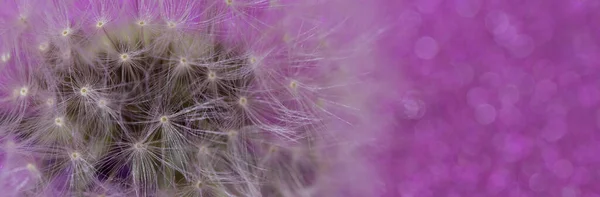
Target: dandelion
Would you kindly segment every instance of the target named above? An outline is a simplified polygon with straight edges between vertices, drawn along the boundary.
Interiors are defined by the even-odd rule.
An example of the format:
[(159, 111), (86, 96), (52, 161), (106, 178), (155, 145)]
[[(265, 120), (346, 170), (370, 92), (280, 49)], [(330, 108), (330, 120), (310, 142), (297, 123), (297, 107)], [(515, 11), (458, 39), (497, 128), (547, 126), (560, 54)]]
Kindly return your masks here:
[[(360, 53), (348, 51), (354, 47), (338, 45), (335, 49), (334, 32), (345, 33), (334, 28), (345, 21), (343, 14), (311, 13), (305, 11), (322, 9), (328, 5), (314, 1), (306, 4), (271, 0), (147, 0), (119, 1), (115, 0), (85, 1), (56, 0), (38, 3), (34, 1), (1, 1), (0, 28), (0, 142), (4, 147), (0, 156), (0, 185), (11, 189), (5, 195), (12, 196), (319, 196), (340, 188), (339, 184), (327, 186), (329, 175), (322, 169), (335, 167), (339, 149), (344, 149), (335, 128), (351, 127), (353, 123), (340, 114), (355, 110), (353, 104), (346, 104), (346, 99), (355, 96), (348, 92), (352, 83), (340, 76), (359, 77), (357, 73), (344, 66), (346, 60)], [(367, 48), (370, 43), (358, 38), (358, 33), (349, 40)], [(331, 158), (317, 156), (320, 152), (330, 154)], [(328, 16), (341, 17), (329, 22)]]

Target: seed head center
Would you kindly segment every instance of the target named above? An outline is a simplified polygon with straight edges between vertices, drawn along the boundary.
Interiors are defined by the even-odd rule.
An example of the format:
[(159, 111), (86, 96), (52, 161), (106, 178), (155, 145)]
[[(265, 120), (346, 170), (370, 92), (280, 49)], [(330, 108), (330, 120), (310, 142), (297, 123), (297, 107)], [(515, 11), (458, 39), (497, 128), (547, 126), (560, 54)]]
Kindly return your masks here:
[(70, 34), (70, 30), (68, 29), (66, 29), (62, 31), (62, 36), (65, 37), (69, 35)]
[(41, 51), (45, 51), (47, 49), (48, 45), (47, 43), (41, 43), (38, 47), (39, 50)]
[(88, 88), (84, 88), (86, 87), (80, 89), (80, 94), (83, 96), (87, 96), (88, 92), (89, 92)]
[(106, 107), (106, 102), (107, 104), (106, 100), (102, 99), (98, 101), (98, 106), (101, 107)]
[(50, 98), (51, 99), (47, 99), (46, 103), (48, 106), (52, 106), (54, 103), (54, 99)]
[(20, 95), (23, 96), (27, 96), (28, 92), (28, 88), (26, 87), (22, 87), (19, 92)]
[(5, 53), (0, 56), (0, 60), (5, 63), (6, 62), (8, 62), (11, 58), (11, 54), (9, 53)]
[(298, 85), (296, 81), (291, 81), (289, 85), (291, 89), (295, 90), (296, 89)]
[(143, 144), (138, 142), (139, 143), (135, 143), (134, 145), (134, 149), (139, 150), (143, 150), (145, 147)]
[(31, 172), (31, 173), (35, 173), (37, 172), (37, 168), (34, 164), (30, 163), (29, 162), (26, 166), (27, 170)]
[(208, 75), (208, 79), (212, 81), (216, 79), (216, 73), (212, 72), (214, 71), (209, 71)]
[(163, 123), (167, 123), (169, 120), (167, 116), (163, 116), (161, 117), (160, 118), (160, 122)]
[(120, 57), (123, 62), (128, 61), (129, 57), (129, 55), (127, 54), (121, 54), (121, 56)]
[(171, 21), (169, 22), (167, 22), (167, 26), (170, 28), (175, 28), (176, 27), (176, 23)]
[(180, 65), (185, 66), (189, 65), (188, 64), (188, 62), (187, 58), (182, 58), (184, 57), (180, 58)]
[(244, 106), (246, 106), (248, 101), (246, 97), (240, 97), (238, 101), (239, 105)]
[(63, 118), (59, 117), (60, 118), (55, 118), (55, 121), (54, 122), (56, 126), (62, 127), (64, 124)]
[(71, 160), (78, 160), (80, 158), (80, 154), (78, 152), (74, 152), (70, 154), (70, 156)]

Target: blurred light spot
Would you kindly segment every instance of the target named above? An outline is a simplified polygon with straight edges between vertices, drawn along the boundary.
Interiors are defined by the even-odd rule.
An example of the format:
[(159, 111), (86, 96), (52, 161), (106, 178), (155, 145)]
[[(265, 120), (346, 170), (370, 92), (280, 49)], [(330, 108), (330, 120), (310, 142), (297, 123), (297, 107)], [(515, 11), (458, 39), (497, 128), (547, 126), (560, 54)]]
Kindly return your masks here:
[(479, 123), (483, 125), (487, 125), (493, 123), (496, 119), (497, 114), (496, 109), (491, 105), (487, 104), (483, 104), (478, 106), (475, 108), (475, 117), (478, 123)]
[(508, 28), (510, 24), (508, 16), (503, 12), (501, 11), (491, 11), (493, 12), (488, 13), (486, 17), (485, 18), (485, 25), (488, 30), (489, 31), (494, 34), (501, 34), (505, 32)]
[(418, 119), (422, 117), (425, 114), (426, 110), (425, 105), (423, 101), (415, 98), (410, 97), (406, 97), (404, 98), (403, 98), (401, 102), (402, 102), (403, 114), (405, 118), (410, 119)]
[(529, 186), (530, 189), (535, 192), (542, 192), (546, 190), (548, 186), (548, 183), (546, 177), (539, 173), (536, 173), (531, 176), (530, 177), (528, 182)]
[(467, 102), (471, 107), (476, 107), (482, 104), (484, 104), (488, 103), (488, 100), (489, 98), (487, 90), (484, 89), (479, 87), (474, 87), (476, 88), (472, 88), (468, 91), (466, 96)]
[(519, 58), (523, 58), (528, 56), (534, 51), (535, 45), (533, 38), (527, 35), (517, 35), (510, 43), (509, 50), (513, 56)]
[(420, 0), (416, 2), (418, 10), (422, 13), (429, 13), (427, 14), (433, 13), (436, 11), (441, 2), (441, 0)]
[(415, 45), (414, 51), (417, 57), (423, 59), (428, 60), (432, 59), (437, 55), (439, 51), (439, 47), (437, 41), (430, 37), (426, 36), (418, 39)]
[(566, 179), (570, 177), (573, 174), (574, 168), (572, 164), (569, 160), (561, 159), (554, 163), (553, 167), (553, 171), (556, 176), (562, 179)]
[(512, 105), (518, 102), (520, 97), (520, 93), (518, 88), (514, 85), (503, 86), (499, 91), (499, 99), (503, 104), (508, 105)]
[(562, 119), (556, 118), (552, 118), (547, 121), (547, 122), (545, 126), (542, 131), (542, 138), (549, 142), (555, 142), (561, 139), (567, 132), (567, 123)]
[(455, 0), (454, 5), (455, 5), (455, 9), (458, 14), (463, 17), (474, 17), (480, 11), (481, 5), (481, 0)]

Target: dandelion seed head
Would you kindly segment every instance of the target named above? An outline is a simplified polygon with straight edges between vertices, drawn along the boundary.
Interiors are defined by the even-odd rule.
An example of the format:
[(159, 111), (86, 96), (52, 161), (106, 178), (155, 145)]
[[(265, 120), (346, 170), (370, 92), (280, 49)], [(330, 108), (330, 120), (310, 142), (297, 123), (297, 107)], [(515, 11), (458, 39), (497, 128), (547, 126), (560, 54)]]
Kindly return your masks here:
[[(298, 182), (305, 176), (292, 158), (277, 156), (287, 153), (289, 147), (279, 145), (280, 141), (293, 141), (297, 146), (305, 148), (313, 145), (307, 138), (318, 133), (325, 118), (313, 110), (316, 96), (308, 95), (290, 101), (289, 94), (281, 94), (286, 89), (297, 90), (302, 85), (298, 80), (281, 81), (280, 79), (295, 79), (316, 78), (323, 73), (309, 71), (314, 67), (331, 64), (319, 49), (312, 48), (311, 39), (287, 36), (285, 44), (280, 38), (281, 21), (289, 18), (280, 15), (292, 8), (274, 0), (213, 2), (190, 0), (169, 0), (124, 2), (117, 0), (73, 1), (39, 2), (47, 12), (20, 16), (11, 12), (8, 19), (0, 21), (20, 28), (3, 31), (3, 40), (11, 41), (0, 54), (0, 63), (10, 63), (0, 68), (0, 87), (7, 88), (0, 101), (29, 96), (0, 111), (0, 138), (18, 137), (17, 143), (5, 140), (5, 147), (15, 147), (13, 152), (26, 155), (26, 160), (40, 163), (19, 163), (16, 167), (25, 168), (43, 178), (22, 188), (16, 196), (45, 196), (46, 189), (57, 196), (200, 196), (229, 196), (245, 194), (249, 196), (298, 196), (311, 185)], [(25, 10), (38, 10), (38, 2), (24, 1), (8, 1), (8, 4), (32, 4)], [(311, 32), (298, 32), (298, 35), (313, 35), (318, 28), (306, 28)], [(282, 28), (281, 32), (297, 32)]]
[(145, 145), (142, 143), (138, 143), (140, 142), (136, 143), (133, 145), (134, 150), (138, 151), (142, 151), (146, 149), (146, 145)]
[(243, 107), (247, 106), (248, 102), (248, 99), (245, 97), (240, 97), (238, 101), (238, 104)]
[(294, 80), (292, 80), (289, 85), (289, 88), (293, 89), (291, 90), (296, 90), (298, 86), (298, 82)]
[(167, 27), (172, 29), (173, 28), (174, 28), (178, 25), (174, 22), (171, 21), (167, 22)]
[(188, 66), (188, 62), (187, 58), (183, 57), (181, 57), (179, 61), (179, 65), (182, 66)]
[(65, 28), (67, 29), (62, 30), (61, 35), (64, 37), (66, 37), (70, 35), (71, 33), (71, 29), (69, 28)]
[(98, 104), (98, 107), (103, 108), (107, 106), (107, 101), (103, 99), (100, 99), (97, 104)]
[(38, 49), (41, 51), (46, 51), (46, 50), (48, 47), (48, 43), (44, 42), (38, 45)]
[(66, 60), (70, 59), (72, 57), (71, 54), (71, 50), (65, 50), (62, 54), (62, 58)]
[(6, 143), (5, 147), (8, 149), (14, 149), (12, 148), (16, 147), (16, 145), (14, 141), (10, 140), (6, 141), (8, 142), (4, 142)]
[(75, 152), (70, 153), (70, 159), (73, 161), (79, 160), (81, 155), (80, 154), (80, 153), (75, 151)]
[(9, 53), (2, 53), (4, 54), (0, 55), (0, 61), (2, 61), (4, 63), (8, 62), (11, 58), (11, 54)]
[(87, 96), (89, 92), (89, 89), (86, 87), (82, 87), (79, 91), (80, 95), (83, 96)]
[(27, 16), (23, 15), (19, 15), (18, 20), (19, 18), (19, 22), (23, 24), (27, 24), (28, 23), (28, 19)]
[(98, 28), (102, 28), (106, 23), (105, 21), (99, 21), (96, 23), (96, 27)]
[(229, 130), (227, 133), (227, 134), (229, 138), (233, 138), (237, 136), (238, 135), (238, 131), (234, 130)]
[(130, 54), (124, 53), (120, 55), (120, 58), (122, 62), (127, 62), (128, 61), (130, 57), (129, 55)]
[(209, 71), (208, 74), (207, 78), (211, 81), (214, 81), (215, 80), (217, 76), (215, 72), (211, 71)]
[(33, 164), (32, 163), (28, 163), (27, 165), (26, 163), (26, 168), (29, 172), (33, 174), (37, 174), (38, 172), (38, 171), (37, 167)]
[(270, 146), (268, 151), (270, 152), (268, 153), (274, 153), (278, 151), (280, 149), (276, 146)]
[(209, 152), (209, 151), (208, 147), (207, 147), (203, 145), (204, 146), (200, 146), (199, 151), (201, 154), (208, 154)]
[(168, 123), (169, 119), (167, 116), (161, 116), (159, 120), (160, 122), (164, 124), (164, 123)]
[(51, 106), (53, 106), (55, 102), (55, 100), (51, 98), (50, 98), (46, 100), (46, 105)]
[(56, 126), (61, 127), (64, 125), (64, 121), (62, 117), (57, 117), (59, 118), (55, 118), (54, 123)]
[(283, 41), (287, 43), (290, 43), (292, 41), (292, 37), (289, 33), (285, 33), (282, 38)]
[(25, 87), (21, 87), (18, 92), (19, 92), (19, 95), (23, 97), (27, 96), (29, 92), (29, 88)]

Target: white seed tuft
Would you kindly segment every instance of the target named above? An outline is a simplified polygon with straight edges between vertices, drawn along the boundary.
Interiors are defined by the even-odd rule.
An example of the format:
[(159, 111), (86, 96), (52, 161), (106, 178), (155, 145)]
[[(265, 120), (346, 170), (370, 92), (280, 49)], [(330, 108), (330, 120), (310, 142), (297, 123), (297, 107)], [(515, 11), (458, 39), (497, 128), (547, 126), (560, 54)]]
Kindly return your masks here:
[(105, 21), (101, 20), (102, 21), (98, 21), (96, 24), (97, 29), (98, 28), (102, 28), (106, 23)]
[(11, 58), (11, 54), (9, 53), (5, 53), (1, 55), (0, 56), (0, 60), (4, 63), (8, 62)]
[(56, 126), (61, 127), (64, 125), (64, 121), (62, 117), (57, 117), (59, 118), (55, 118), (54, 123)]
[(79, 91), (81, 96), (87, 96), (89, 92), (89, 89), (85, 87), (81, 88)]
[(159, 120), (161, 123), (167, 123), (169, 120), (167, 116), (161, 116)]
[(46, 50), (48, 47), (48, 43), (44, 42), (38, 45), (38, 49), (41, 51), (46, 51)]
[(79, 160), (81, 156), (79, 152), (72, 152), (70, 155), (70, 157), (72, 161)]
[(61, 34), (64, 38), (65, 37), (69, 36), (71, 33), (71, 29), (69, 28), (65, 29), (61, 32)]
[(20, 96), (27, 96), (29, 92), (29, 89), (26, 87), (22, 87), (19, 91)]
[(246, 97), (240, 97), (238, 101), (238, 104), (243, 107), (245, 107), (247, 105), (248, 101)]
[(120, 58), (122, 62), (127, 62), (130, 58), (129, 54), (125, 53), (124, 53), (120, 55)]

